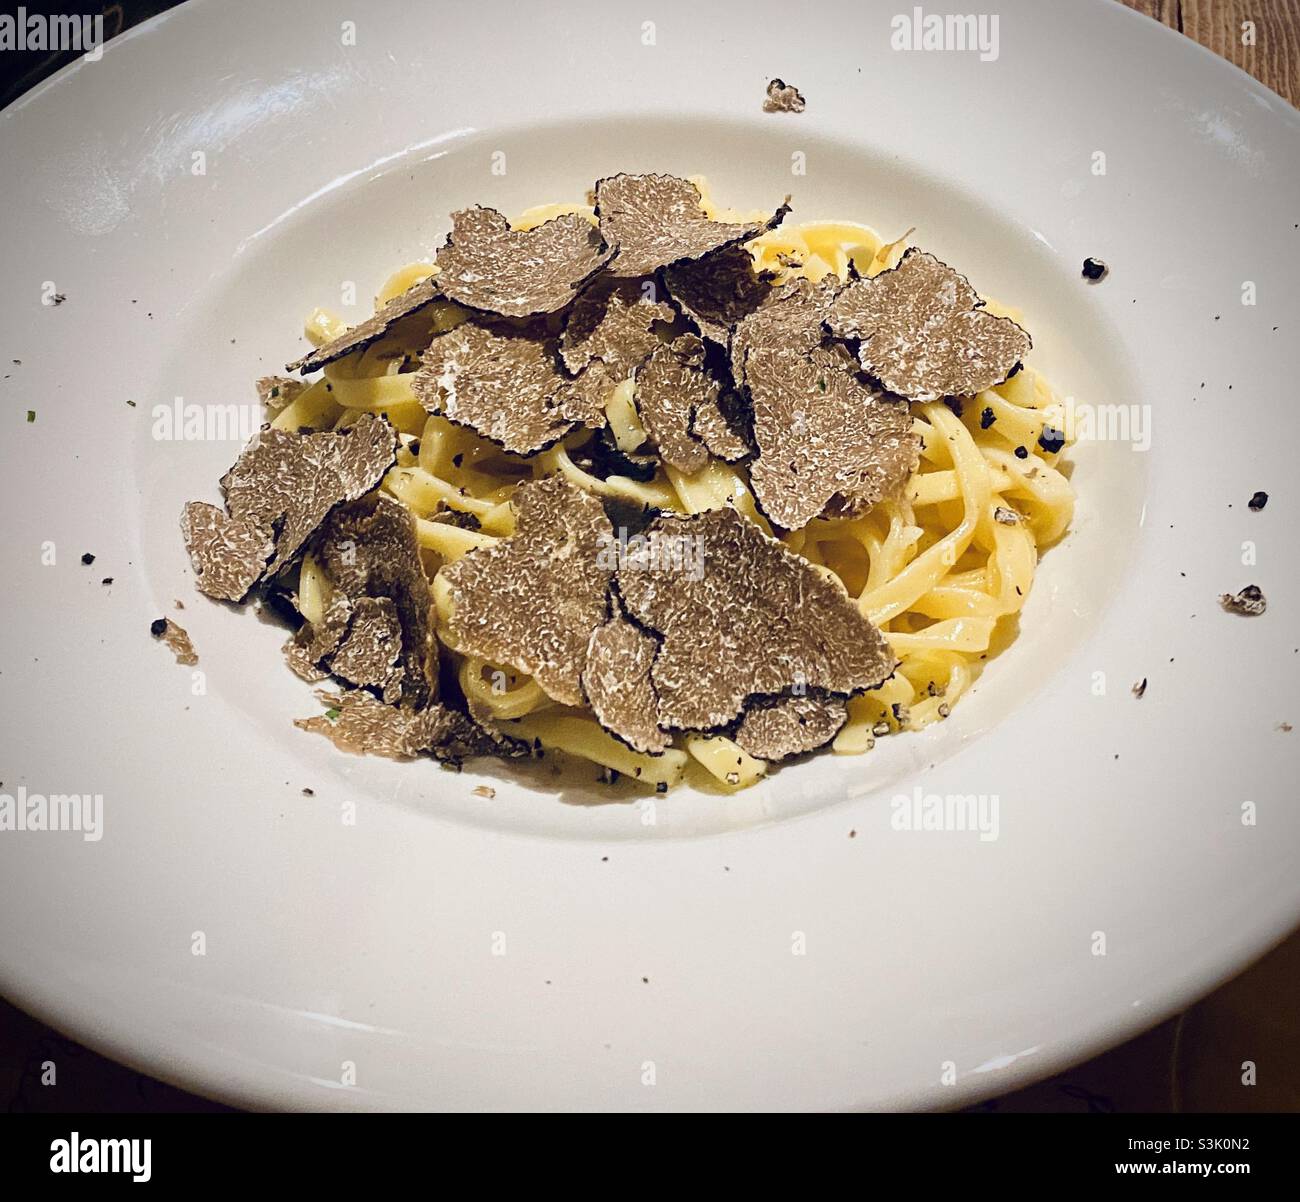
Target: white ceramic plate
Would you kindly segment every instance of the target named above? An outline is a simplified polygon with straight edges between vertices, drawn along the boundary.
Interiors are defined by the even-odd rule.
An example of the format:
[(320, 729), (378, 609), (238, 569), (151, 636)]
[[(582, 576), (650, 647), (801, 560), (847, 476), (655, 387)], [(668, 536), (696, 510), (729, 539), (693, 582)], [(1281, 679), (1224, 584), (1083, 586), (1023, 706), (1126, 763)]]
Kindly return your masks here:
[[(0, 831), (0, 978), (14, 1000), (111, 1055), (208, 1094), (249, 1105), (310, 1107), (951, 1107), (1045, 1074), (1131, 1034), (1206, 991), (1286, 933), (1300, 917), (1300, 813), (1295, 804), (1297, 688), (1293, 345), (1300, 330), (1300, 115), (1233, 67), (1115, 4), (1000, 3), (997, 56), (890, 48), (895, 3), (593, 5), (188, 3), (59, 75), (0, 116), (3, 312), (3, 787), (104, 795), (104, 836)], [(732, 799), (679, 792), (646, 809), (583, 784), (347, 757), (289, 724), (318, 706), (279, 661), (280, 629), (196, 596), (176, 526), (182, 501), (213, 492), (237, 445), (151, 438), (154, 405), (248, 403), (252, 380), (298, 352), (302, 315), (338, 298), (350, 280), (363, 304), (391, 268), (437, 247), (453, 207), (576, 199), (602, 173), (649, 169), (708, 174), (722, 203), (769, 205), (793, 191), (796, 218), (850, 217), (914, 237), (1029, 316), (1036, 364), (1080, 404), (1137, 406), (1151, 446), (1097, 439), (1079, 444), (1075, 533), (1046, 556), (1017, 641), (940, 728), (883, 742), (867, 758), (818, 757)], [(997, 795), (999, 836), (892, 830), (892, 799), (912, 793)], [(206, 692), (147, 633), (160, 614), (178, 617), (198, 645)], [(802, 116), (762, 114), (763, 86), (777, 74), (805, 91)], [(1263, 618), (1227, 616), (1216, 595), (1255, 582), (1271, 601)], [(1112, 266), (1098, 287), (1079, 277), (1089, 254)], [(1245, 508), (1256, 488), (1273, 493), (1264, 513)]]

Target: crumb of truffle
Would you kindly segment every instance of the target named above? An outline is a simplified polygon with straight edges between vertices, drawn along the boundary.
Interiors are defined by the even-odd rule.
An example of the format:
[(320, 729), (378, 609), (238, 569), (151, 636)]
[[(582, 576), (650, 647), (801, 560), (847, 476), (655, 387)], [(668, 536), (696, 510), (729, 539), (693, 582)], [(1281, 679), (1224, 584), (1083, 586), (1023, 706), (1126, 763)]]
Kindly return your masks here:
[(1293, 729), (1292, 724), (1288, 722), (1282, 722), (1278, 724), (1277, 729), (1284, 733), (1290, 733)]
[(1132, 695), (1137, 699), (1141, 699), (1145, 694), (1149, 680), (1145, 677), (1132, 686)]
[(1091, 282), (1097, 282), (1103, 279), (1108, 273), (1108, 266), (1102, 261), (1092, 257), (1084, 259), (1082, 271), (1083, 277)]
[(787, 84), (779, 78), (773, 78), (767, 86), (762, 111), (770, 113), (781, 112), (798, 113), (803, 112), (806, 106), (805, 98), (795, 86)]
[(113, 585), (114, 578), (110, 576), (111, 577), (106, 577), (101, 580), (101, 584), (105, 586)]
[(94, 563), (96, 556), (91, 553), (87, 552), (82, 554), (81, 559), (81, 563), (84, 565), (90, 565)]
[(1265, 507), (1269, 499), (1268, 492), (1256, 491), (1248, 502), (1248, 508), (1254, 511), (1260, 511)]
[(150, 628), (151, 635), (165, 644), (173, 653), (178, 664), (190, 666), (198, 663), (198, 656), (187, 632), (168, 618), (161, 618), (151, 623)]
[(1219, 602), (1226, 611), (1245, 616), (1258, 616), (1266, 611), (1266, 599), (1259, 587), (1255, 585), (1248, 585), (1236, 594), (1227, 593), (1220, 595)]
[(308, 797), (312, 797), (316, 795), (313, 789), (309, 787), (303, 787), (301, 791), (302, 795)]

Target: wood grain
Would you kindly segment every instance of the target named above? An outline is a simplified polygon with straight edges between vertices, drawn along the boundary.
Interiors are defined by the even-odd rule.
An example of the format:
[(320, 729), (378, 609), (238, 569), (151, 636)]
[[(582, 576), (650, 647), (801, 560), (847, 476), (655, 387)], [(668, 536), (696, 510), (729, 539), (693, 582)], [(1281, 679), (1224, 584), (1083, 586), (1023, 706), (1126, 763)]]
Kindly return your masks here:
[[(1184, 34), (1237, 65), (1296, 106), (1300, 108), (1300, 0), (1122, 0), (1126, 5)], [(1248, 22), (1252, 25), (1253, 45), (1248, 41), (1245, 27)]]

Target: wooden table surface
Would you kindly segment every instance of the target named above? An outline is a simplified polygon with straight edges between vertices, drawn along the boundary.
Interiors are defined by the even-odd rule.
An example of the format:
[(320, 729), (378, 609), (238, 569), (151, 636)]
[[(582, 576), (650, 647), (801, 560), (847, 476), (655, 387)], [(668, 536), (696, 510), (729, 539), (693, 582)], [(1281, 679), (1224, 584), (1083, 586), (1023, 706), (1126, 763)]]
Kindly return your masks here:
[(1189, 37), (1248, 72), (1295, 106), (1300, 108), (1300, 0), (1122, 0), (1129, 7), (1146, 14)]

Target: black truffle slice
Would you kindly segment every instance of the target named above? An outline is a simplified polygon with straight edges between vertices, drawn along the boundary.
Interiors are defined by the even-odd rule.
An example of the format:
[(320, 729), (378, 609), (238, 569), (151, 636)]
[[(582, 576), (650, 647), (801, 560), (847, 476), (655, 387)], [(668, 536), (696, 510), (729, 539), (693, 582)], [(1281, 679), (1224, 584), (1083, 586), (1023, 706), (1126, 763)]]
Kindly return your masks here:
[(270, 525), (252, 516), (232, 516), (220, 506), (198, 501), (187, 503), (182, 513), (181, 528), (200, 590), (210, 597), (223, 600), (242, 601), (261, 578), (277, 547)]
[(834, 301), (827, 325), (838, 337), (859, 339), (858, 357), (864, 370), (888, 390), (913, 401), (932, 401), (947, 396), (970, 396), (1005, 381), (1033, 346), (1029, 335), (1014, 321), (988, 313), (968, 280), (932, 255), (910, 248), (895, 268), (851, 282)]
[(720, 382), (704, 367), (703, 345), (695, 335), (682, 335), (670, 345), (661, 345), (635, 375), (636, 404), (646, 431), (654, 441), (664, 462), (686, 473), (692, 473), (704, 467), (709, 457), (708, 447), (690, 431), (696, 410), (717, 406), (721, 390)]
[(848, 720), (847, 703), (844, 698), (807, 692), (768, 698), (751, 699), (733, 736), (734, 741), (747, 753), (761, 759), (777, 761), (815, 750), (831, 741)]
[(738, 384), (747, 383), (745, 360), (751, 347), (765, 346), (781, 348), (791, 353), (810, 352), (824, 341), (824, 324), (830, 313), (832, 305), (844, 286), (835, 275), (828, 275), (816, 283), (800, 277), (771, 291), (760, 306), (741, 320), (733, 331), (730, 354), (733, 375)]
[(618, 613), (593, 632), (589, 641), (582, 683), (587, 700), (597, 720), (604, 728), (638, 752), (660, 755), (670, 744), (672, 738), (658, 726), (656, 697), (651, 680), (651, 671), (658, 645), (657, 640)]
[(580, 681), (592, 632), (606, 620), (613, 529), (599, 501), (558, 476), (521, 484), (512, 498), (517, 520), (514, 534), (489, 547), (476, 548), (442, 570), (453, 606), (448, 625), (457, 649), (532, 675), (547, 695), (564, 704), (579, 706), (584, 702)]
[(870, 388), (857, 374), (853, 359), (843, 347), (818, 347), (807, 353), (764, 344), (748, 351), (745, 370), (753, 409), (753, 434), (759, 452), (749, 469), (755, 496), (769, 520), (786, 529), (799, 529), (823, 513), (834, 499), (839, 514), (861, 513), (880, 500), (900, 492), (918, 465), (919, 445), (907, 403)]
[(667, 730), (714, 730), (734, 721), (751, 695), (787, 693), (796, 685), (846, 696), (878, 686), (893, 673), (897, 661), (885, 638), (861, 613), (842, 587), (728, 507), (691, 516), (665, 515), (656, 519), (638, 553), (631, 552), (617, 576), (617, 589), (632, 620), (662, 637), (650, 677), (658, 700), (658, 722)]
[(676, 315), (671, 306), (654, 298), (654, 281), (611, 280), (598, 282), (582, 294), (573, 307), (563, 334), (561, 348), (565, 365), (571, 373), (579, 373), (596, 359), (602, 363), (612, 384), (616, 384), (631, 375), (662, 342), (655, 329), (659, 323), (671, 323)]
[(413, 517), (401, 504), (381, 493), (335, 509), (312, 544), (312, 551), (335, 590), (320, 624), (303, 623), (285, 650), (292, 669), (306, 679), (320, 679), (322, 670), (331, 672), (351, 684), (377, 688), (384, 700), (421, 706), (436, 692), (437, 656), (430, 620), (432, 597), (422, 563)]
[(690, 433), (702, 442), (714, 456), (727, 462), (736, 462), (752, 454), (754, 450), (750, 435), (751, 421), (744, 410), (740, 396), (735, 391), (723, 389), (715, 400), (707, 400), (694, 409), (690, 424)]
[(412, 391), (430, 413), (441, 413), (455, 424), (466, 426), (515, 454), (531, 454), (552, 445), (580, 423), (597, 427), (605, 423), (602, 391), (580, 387), (561, 370), (555, 342), (535, 327), (518, 328), (502, 323), (469, 321), (434, 339), (421, 358), (423, 366), (412, 381)]
[(698, 187), (686, 180), (662, 174), (635, 175), (620, 174), (597, 181), (595, 209), (604, 238), (620, 250), (611, 267), (612, 274), (622, 277), (649, 276), (664, 267), (684, 261), (700, 258), (724, 246), (744, 241), (780, 224), (789, 208), (784, 203), (767, 222), (738, 224), (713, 221), (705, 216)]
[(609, 262), (615, 251), (582, 214), (564, 214), (527, 231), (513, 230), (505, 217), (494, 209), (478, 206), (452, 213), (453, 229), (437, 255), (440, 285), (447, 296), (471, 308), (515, 318), (559, 312), (572, 301), (580, 288)]
[(352, 600), (345, 594), (339, 593), (332, 597), (320, 619), (315, 623), (304, 621), (282, 648), (287, 664), (301, 678), (311, 683), (325, 679), (331, 674), (325, 662), (338, 648), (346, 635), (353, 611)]
[(787, 84), (779, 78), (774, 78), (768, 83), (763, 104), (763, 111), (771, 113), (777, 112), (802, 113), (807, 105), (805, 99), (795, 86)]
[(299, 434), (263, 427), (221, 482), (227, 510), (201, 502), (188, 503), (182, 517), (182, 529), (200, 590), (215, 598), (241, 602), (256, 581), (275, 572), (293, 558), (335, 505), (360, 497), (375, 487), (395, 460), (396, 435), (385, 419), (366, 413), (347, 429)]
[(401, 626), (394, 603), (389, 598), (361, 597), (352, 603), (352, 614), (346, 635), (331, 658), (331, 670), (335, 675), (356, 686), (374, 688), (386, 702), (393, 703), (399, 699), (404, 670), (400, 662), (403, 646)]
[(772, 291), (770, 276), (755, 270), (751, 254), (742, 244), (724, 248), (696, 261), (684, 263), (664, 270), (664, 282), (672, 299), (703, 337), (726, 350), (730, 348), (732, 331), (741, 321), (760, 307)]
[(356, 351), (363, 349), (387, 334), (394, 324), (424, 308), (441, 297), (442, 293), (435, 276), (417, 283), (403, 293), (391, 299), (373, 315), (335, 339), (287, 366), (286, 370), (307, 374)]
[(452, 762), (479, 756), (519, 754), (516, 748), (495, 738), (472, 721), (466, 714), (437, 702), (420, 709), (386, 705), (365, 690), (356, 689), (339, 693), (319, 692), (317, 696), (330, 713), (310, 718), (295, 720), (294, 725), (301, 729), (325, 735), (340, 749), (358, 754), (370, 754), (402, 759), (428, 754), (437, 759)]

